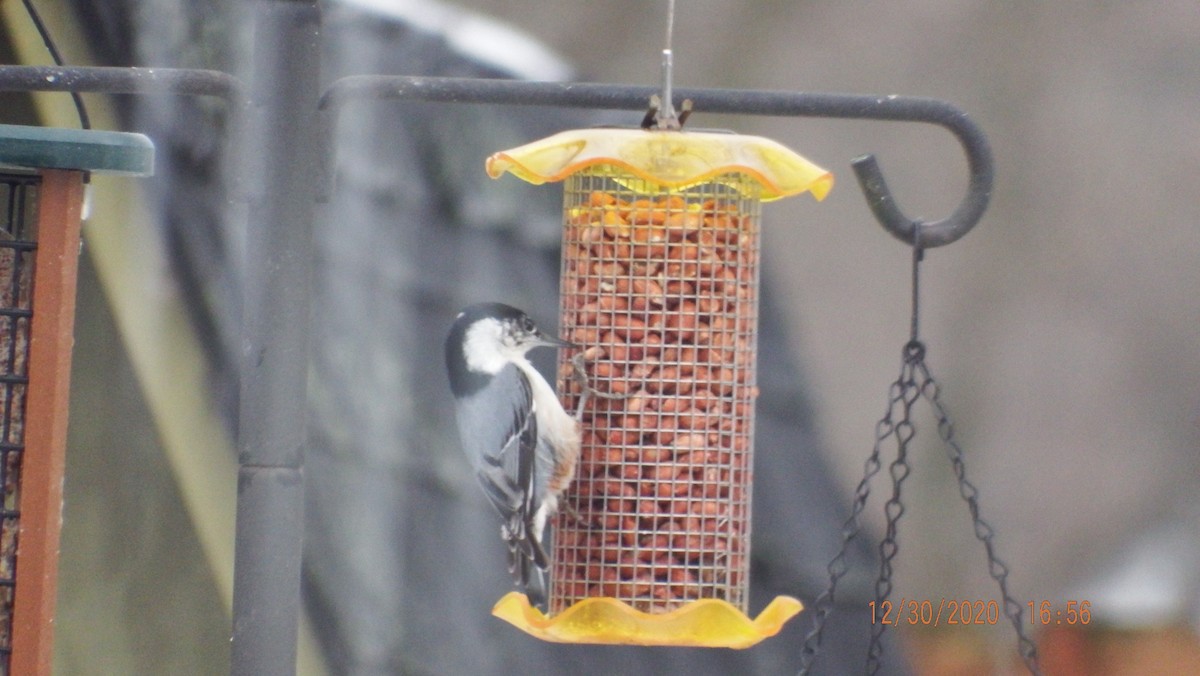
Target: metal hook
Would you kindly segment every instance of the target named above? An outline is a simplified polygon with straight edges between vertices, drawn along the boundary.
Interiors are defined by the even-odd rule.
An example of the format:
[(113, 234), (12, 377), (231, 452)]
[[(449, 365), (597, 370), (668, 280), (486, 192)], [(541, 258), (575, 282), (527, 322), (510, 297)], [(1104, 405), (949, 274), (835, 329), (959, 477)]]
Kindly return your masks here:
[(989, 203), (994, 174), (989, 151), (985, 143), (986, 161), (972, 162), (969, 150), (970, 180), (966, 195), (954, 212), (944, 219), (932, 222), (910, 219), (900, 210), (880, 170), (874, 155), (869, 154), (855, 159), (851, 163), (867, 203), (877, 221), (892, 235), (911, 245), (915, 244), (918, 227), (921, 249), (942, 246), (958, 240), (973, 228), (981, 218)]
[(943, 246), (958, 240), (968, 232), (979, 222), (989, 203), (994, 179), (994, 170), (991, 149), (981, 130), (963, 113), (946, 120), (929, 120), (945, 126), (958, 137), (966, 154), (970, 176), (966, 195), (952, 214), (941, 220), (930, 222), (907, 217), (898, 206), (884, 178), (874, 155), (869, 154), (855, 159), (851, 163), (867, 203), (877, 221), (896, 238), (915, 246), (918, 233), (921, 249)]

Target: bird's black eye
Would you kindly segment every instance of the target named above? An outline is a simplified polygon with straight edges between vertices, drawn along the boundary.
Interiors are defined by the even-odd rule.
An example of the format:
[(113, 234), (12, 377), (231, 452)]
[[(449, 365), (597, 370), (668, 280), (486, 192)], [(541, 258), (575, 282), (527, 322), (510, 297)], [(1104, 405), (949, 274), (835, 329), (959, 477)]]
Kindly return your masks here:
[(537, 329), (535, 322), (529, 317), (525, 317), (522, 321), (522, 326), (525, 331), (529, 333), (535, 333)]

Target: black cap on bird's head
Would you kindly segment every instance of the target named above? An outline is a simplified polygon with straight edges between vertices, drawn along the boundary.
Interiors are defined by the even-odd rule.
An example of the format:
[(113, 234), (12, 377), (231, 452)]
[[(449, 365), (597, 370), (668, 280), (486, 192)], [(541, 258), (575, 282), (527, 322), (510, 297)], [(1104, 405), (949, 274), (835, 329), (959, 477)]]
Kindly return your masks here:
[(456, 323), (462, 322), (469, 324), (483, 318), (492, 318), (500, 320), (517, 321), (522, 321), (528, 318), (525, 312), (513, 306), (496, 302), (483, 302), (471, 305), (463, 309), (456, 317)]
[(462, 310), (457, 317), (452, 331), (461, 326), (464, 333), (473, 324), (482, 319), (494, 319), (504, 325), (510, 335), (524, 343), (528, 343), (531, 347), (540, 345), (562, 347), (575, 347), (573, 343), (542, 333), (532, 318), (522, 310), (506, 304), (495, 302), (486, 302), (472, 305)]

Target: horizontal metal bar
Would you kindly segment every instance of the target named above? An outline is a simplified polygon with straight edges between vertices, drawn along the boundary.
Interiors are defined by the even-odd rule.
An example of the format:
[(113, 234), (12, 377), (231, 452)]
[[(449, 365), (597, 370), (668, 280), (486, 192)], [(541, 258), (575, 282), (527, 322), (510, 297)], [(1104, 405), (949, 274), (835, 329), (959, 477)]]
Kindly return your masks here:
[[(722, 89), (676, 89), (676, 98), (692, 100), (694, 110), (715, 113), (916, 122), (940, 125), (956, 136), (966, 154), (970, 176), (967, 195), (950, 217), (929, 223), (908, 218), (899, 209), (873, 156), (866, 155), (851, 162), (870, 209), (884, 228), (901, 240), (912, 244), (919, 227), (921, 248), (941, 246), (959, 239), (977, 223), (988, 206), (994, 177), (992, 153), (982, 130), (960, 109), (944, 100), (907, 96)], [(573, 107), (603, 109), (645, 110), (652, 95), (659, 93), (655, 87), (584, 83), (534, 82), (504, 80), (402, 76), (364, 75), (338, 79), (325, 91), (318, 105), (325, 113), (323, 134), (329, 136), (338, 108), (352, 100), (400, 100), (453, 103)]]
[(245, 101), (245, 87), (238, 78), (222, 71), (189, 69), (121, 67), (88, 67), (22, 66), (0, 65), (0, 91), (90, 92), (116, 94), (140, 94), (163, 93), (219, 97), (240, 107)]
[[(967, 194), (950, 217), (932, 222), (910, 219), (898, 208), (874, 157), (868, 154), (851, 162), (870, 209), (884, 228), (903, 241), (912, 244), (920, 227), (920, 247), (931, 248), (955, 241), (976, 225), (989, 204), (994, 175), (992, 153), (983, 132), (962, 110), (943, 100), (908, 96), (723, 89), (684, 89), (675, 90), (678, 98), (692, 100), (695, 109), (713, 113), (915, 122), (941, 125), (957, 137), (966, 155), (970, 175)], [(331, 84), (319, 101), (322, 112), (321, 150), (330, 151), (333, 118), (342, 104), (354, 100), (403, 100), (451, 103), (545, 106), (635, 110), (646, 109), (651, 96), (659, 92), (654, 87), (587, 83), (533, 82), (510, 80), (371, 75), (345, 77)], [(246, 101), (245, 85), (237, 78), (221, 71), (185, 69), (86, 67), (0, 66), (0, 90), (120, 93), (131, 94), (165, 93), (216, 96), (241, 109)], [(325, 194), (330, 184), (327, 176), (320, 190)]]
[[(398, 99), (435, 102), (480, 103), (634, 110), (645, 110), (651, 95), (659, 93), (656, 87), (594, 83), (572, 83), (408, 76), (361, 75), (345, 77), (334, 82), (322, 96), (320, 107), (324, 109), (355, 99)], [(692, 100), (696, 111), (771, 116), (798, 116), (926, 122), (948, 126), (966, 115), (953, 105), (938, 99), (903, 96), (880, 96), (831, 93), (695, 88), (680, 88), (675, 90), (676, 98)]]

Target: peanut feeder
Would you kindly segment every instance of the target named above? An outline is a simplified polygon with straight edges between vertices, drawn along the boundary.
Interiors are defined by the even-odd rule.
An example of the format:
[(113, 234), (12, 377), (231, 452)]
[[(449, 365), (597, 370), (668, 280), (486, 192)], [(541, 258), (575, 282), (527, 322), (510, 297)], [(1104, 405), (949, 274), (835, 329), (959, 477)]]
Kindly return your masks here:
[(799, 608), (799, 602), (781, 596), (753, 623), (747, 617), (753, 434), (756, 387), (755, 364), (759, 279), (761, 202), (807, 191), (821, 200), (832, 185), (832, 175), (771, 140), (731, 134), (615, 129), (569, 131), (490, 157), (486, 167), (493, 178), (506, 171), (533, 183), (564, 181), (560, 335), (581, 347), (561, 353), (558, 386), (565, 407), (573, 411), (590, 387), (582, 412), (583, 444), (577, 472), (554, 527), (549, 619), (523, 599), (502, 599), (495, 613), (546, 639), (571, 641), (744, 647), (775, 633)]

